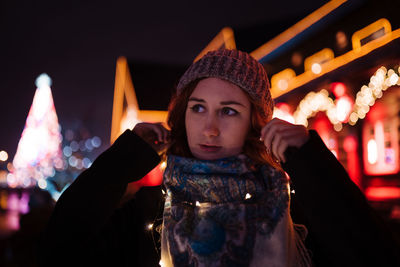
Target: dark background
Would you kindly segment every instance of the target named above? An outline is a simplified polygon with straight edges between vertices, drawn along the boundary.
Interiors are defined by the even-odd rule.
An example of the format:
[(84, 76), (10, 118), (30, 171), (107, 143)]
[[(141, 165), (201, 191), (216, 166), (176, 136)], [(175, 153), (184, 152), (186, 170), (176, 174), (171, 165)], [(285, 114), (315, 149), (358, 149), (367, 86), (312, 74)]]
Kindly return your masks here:
[[(9, 152), (9, 162), (13, 159), (35, 91), (35, 80), (43, 71), (53, 79), (52, 90), (56, 109), (60, 124), (64, 130), (78, 123), (88, 128), (92, 134), (100, 136), (104, 142), (108, 142), (110, 134), (116, 59), (120, 56), (125, 56), (130, 60), (145, 63), (146, 69), (138, 72), (141, 80), (156, 79), (151, 73), (151, 65), (188, 66), (197, 55), (215, 36), (225, 26), (233, 27), (238, 48), (249, 53), (327, 2), (318, 0), (296, 1), (233, 1), (229, 0), (179, 1), (54, 1), (1, 0), (0, 6), (0, 149)], [(153, 96), (157, 93), (148, 90)]]

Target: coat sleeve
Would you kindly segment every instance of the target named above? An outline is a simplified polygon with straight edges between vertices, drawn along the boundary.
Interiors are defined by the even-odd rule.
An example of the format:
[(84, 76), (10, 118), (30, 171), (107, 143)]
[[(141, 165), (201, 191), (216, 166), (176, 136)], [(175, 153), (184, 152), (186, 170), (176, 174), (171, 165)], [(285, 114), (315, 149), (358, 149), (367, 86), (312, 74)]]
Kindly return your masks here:
[(41, 238), (39, 256), (41, 266), (70, 266), (77, 265), (96, 266), (96, 262), (104, 264), (114, 258), (110, 263), (116, 262), (123, 252), (122, 246), (126, 243), (122, 239), (126, 236), (136, 235), (128, 231), (140, 233), (138, 228), (141, 218), (136, 219), (129, 211), (136, 208), (134, 199), (122, 207), (118, 206), (128, 183), (140, 179), (157, 165), (160, 159), (156, 152), (145, 142), (131, 131), (127, 130), (119, 137), (113, 145), (96, 159), (90, 168), (81, 173), (77, 178), (61, 196), (58, 201), (44, 233)]
[(297, 213), (301, 213), (305, 224), (308, 228), (312, 246), (313, 257), (317, 266), (400, 266), (399, 251), (399, 246), (390, 233), (384, 223), (369, 205), (365, 197), (356, 185), (352, 182), (344, 168), (323, 142), (316, 132), (311, 130), (309, 140), (301, 148), (287, 153), (288, 161), (282, 166), (290, 177), (295, 190), (294, 198), (296, 205)]

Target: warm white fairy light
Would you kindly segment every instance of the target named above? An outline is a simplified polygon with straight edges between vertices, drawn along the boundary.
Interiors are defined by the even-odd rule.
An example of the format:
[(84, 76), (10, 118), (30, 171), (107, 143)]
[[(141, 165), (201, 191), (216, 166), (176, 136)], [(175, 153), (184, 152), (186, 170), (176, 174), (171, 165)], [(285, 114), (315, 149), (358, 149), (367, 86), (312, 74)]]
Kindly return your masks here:
[[(382, 97), (384, 91), (393, 86), (400, 85), (400, 66), (397, 70), (391, 69), (387, 70), (384, 66), (381, 66), (370, 79), (368, 86), (364, 84), (356, 95), (355, 103), (349, 117), (348, 123), (354, 126), (359, 119), (364, 119), (369, 111), (371, 106), (375, 104), (376, 100)], [(338, 106), (332, 98), (330, 98), (327, 90), (323, 89), (319, 92), (311, 92), (307, 94), (303, 100), (301, 100), (294, 114), (294, 119), (296, 124), (302, 124), (307, 127), (309, 118), (315, 116), (317, 112), (324, 111), (332, 124), (333, 124), (336, 131), (342, 130), (342, 123), (344, 120), (344, 114), (341, 114)]]
[(349, 125), (355, 125), (359, 119), (363, 119), (369, 111), (371, 106), (375, 105), (375, 101), (383, 96), (383, 92), (389, 88), (395, 85), (400, 85), (400, 81), (399, 77), (400, 67), (398, 68), (397, 72), (393, 69), (388, 70), (383, 66), (381, 66), (370, 79), (369, 85), (363, 85), (360, 90), (356, 95), (356, 98), (352, 113), (350, 114)]
[(287, 121), (291, 123), (295, 123), (295, 121), (292, 115), (288, 112), (277, 107), (274, 107), (273, 116), (271, 117), (275, 118), (279, 118), (279, 119)]
[(280, 90), (285, 91), (288, 87), (288, 81), (284, 79), (282, 79), (278, 81), (277, 85)]
[(327, 115), (332, 124), (337, 124), (341, 122), (337, 119), (336, 111), (336, 107), (333, 99), (329, 97), (328, 90), (323, 89), (317, 93), (313, 92), (308, 93), (304, 99), (300, 103), (297, 109), (294, 113), (295, 124), (303, 124), (304, 126), (308, 126), (308, 118), (315, 116), (316, 112), (322, 111), (326, 112)]
[(313, 65), (312, 63), (311, 70), (314, 74), (320, 74), (322, 70), (322, 68), (320, 64), (316, 63), (314, 63)]
[(7, 161), (8, 159), (8, 153), (6, 151), (2, 150), (1, 152), (0, 150), (0, 161)]
[(247, 193), (245, 197), (245, 199), (249, 199), (253, 196), (251, 194)]
[(167, 165), (166, 161), (163, 161), (160, 165), (161, 169), (164, 170), (165, 169)]

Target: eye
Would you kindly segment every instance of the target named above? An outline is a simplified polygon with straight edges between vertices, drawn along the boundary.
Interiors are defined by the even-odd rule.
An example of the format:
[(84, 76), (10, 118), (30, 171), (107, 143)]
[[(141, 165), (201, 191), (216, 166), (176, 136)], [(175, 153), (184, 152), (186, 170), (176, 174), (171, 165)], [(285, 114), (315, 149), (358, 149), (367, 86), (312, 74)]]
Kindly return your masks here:
[(222, 115), (233, 116), (238, 114), (238, 110), (237, 112), (235, 109), (228, 107), (223, 107), (221, 111)]
[(193, 105), (193, 106), (189, 108), (194, 112), (197, 113), (201, 113), (205, 111), (205, 110), (204, 106), (203, 106), (199, 104), (195, 104), (197, 105)]

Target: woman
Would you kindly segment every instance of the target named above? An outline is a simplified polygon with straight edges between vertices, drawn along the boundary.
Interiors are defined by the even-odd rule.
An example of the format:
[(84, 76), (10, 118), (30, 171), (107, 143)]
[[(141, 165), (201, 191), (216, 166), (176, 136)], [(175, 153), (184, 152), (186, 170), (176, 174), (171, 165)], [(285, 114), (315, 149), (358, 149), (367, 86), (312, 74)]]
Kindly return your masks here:
[[(43, 247), (51, 253), (42, 262), (49, 264), (69, 251), (68, 257), (59, 264), (134, 266), (213, 266), (311, 266), (313, 261), (318, 266), (368, 266), (373, 263), (382, 266), (395, 266), (396, 254), (394, 245), (384, 231), (358, 188), (351, 182), (343, 168), (314, 131), (276, 119), (271, 119), (273, 106), (266, 74), (262, 65), (247, 54), (239, 51), (222, 49), (210, 52), (189, 67), (178, 84), (176, 94), (170, 104), (168, 124), (170, 132), (160, 124), (140, 123), (131, 131), (127, 131), (83, 173), (77, 179), (63, 194), (59, 200), (43, 239)], [(141, 189), (132, 200), (118, 207), (121, 198), (128, 183), (141, 178), (157, 164), (166, 150), (167, 166), (164, 174), (163, 185), (167, 195), (163, 196), (159, 187)], [(288, 181), (281, 168), (289, 174), (296, 190), (296, 204), (291, 211), (309, 230), (308, 248), (312, 250), (312, 258), (302, 242), (307, 234), (305, 227), (294, 225), (290, 213)], [(156, 228), (161, 228), (161, 238), (156, 236)], [(161, 239), (161, 251), (156, 250)]]

